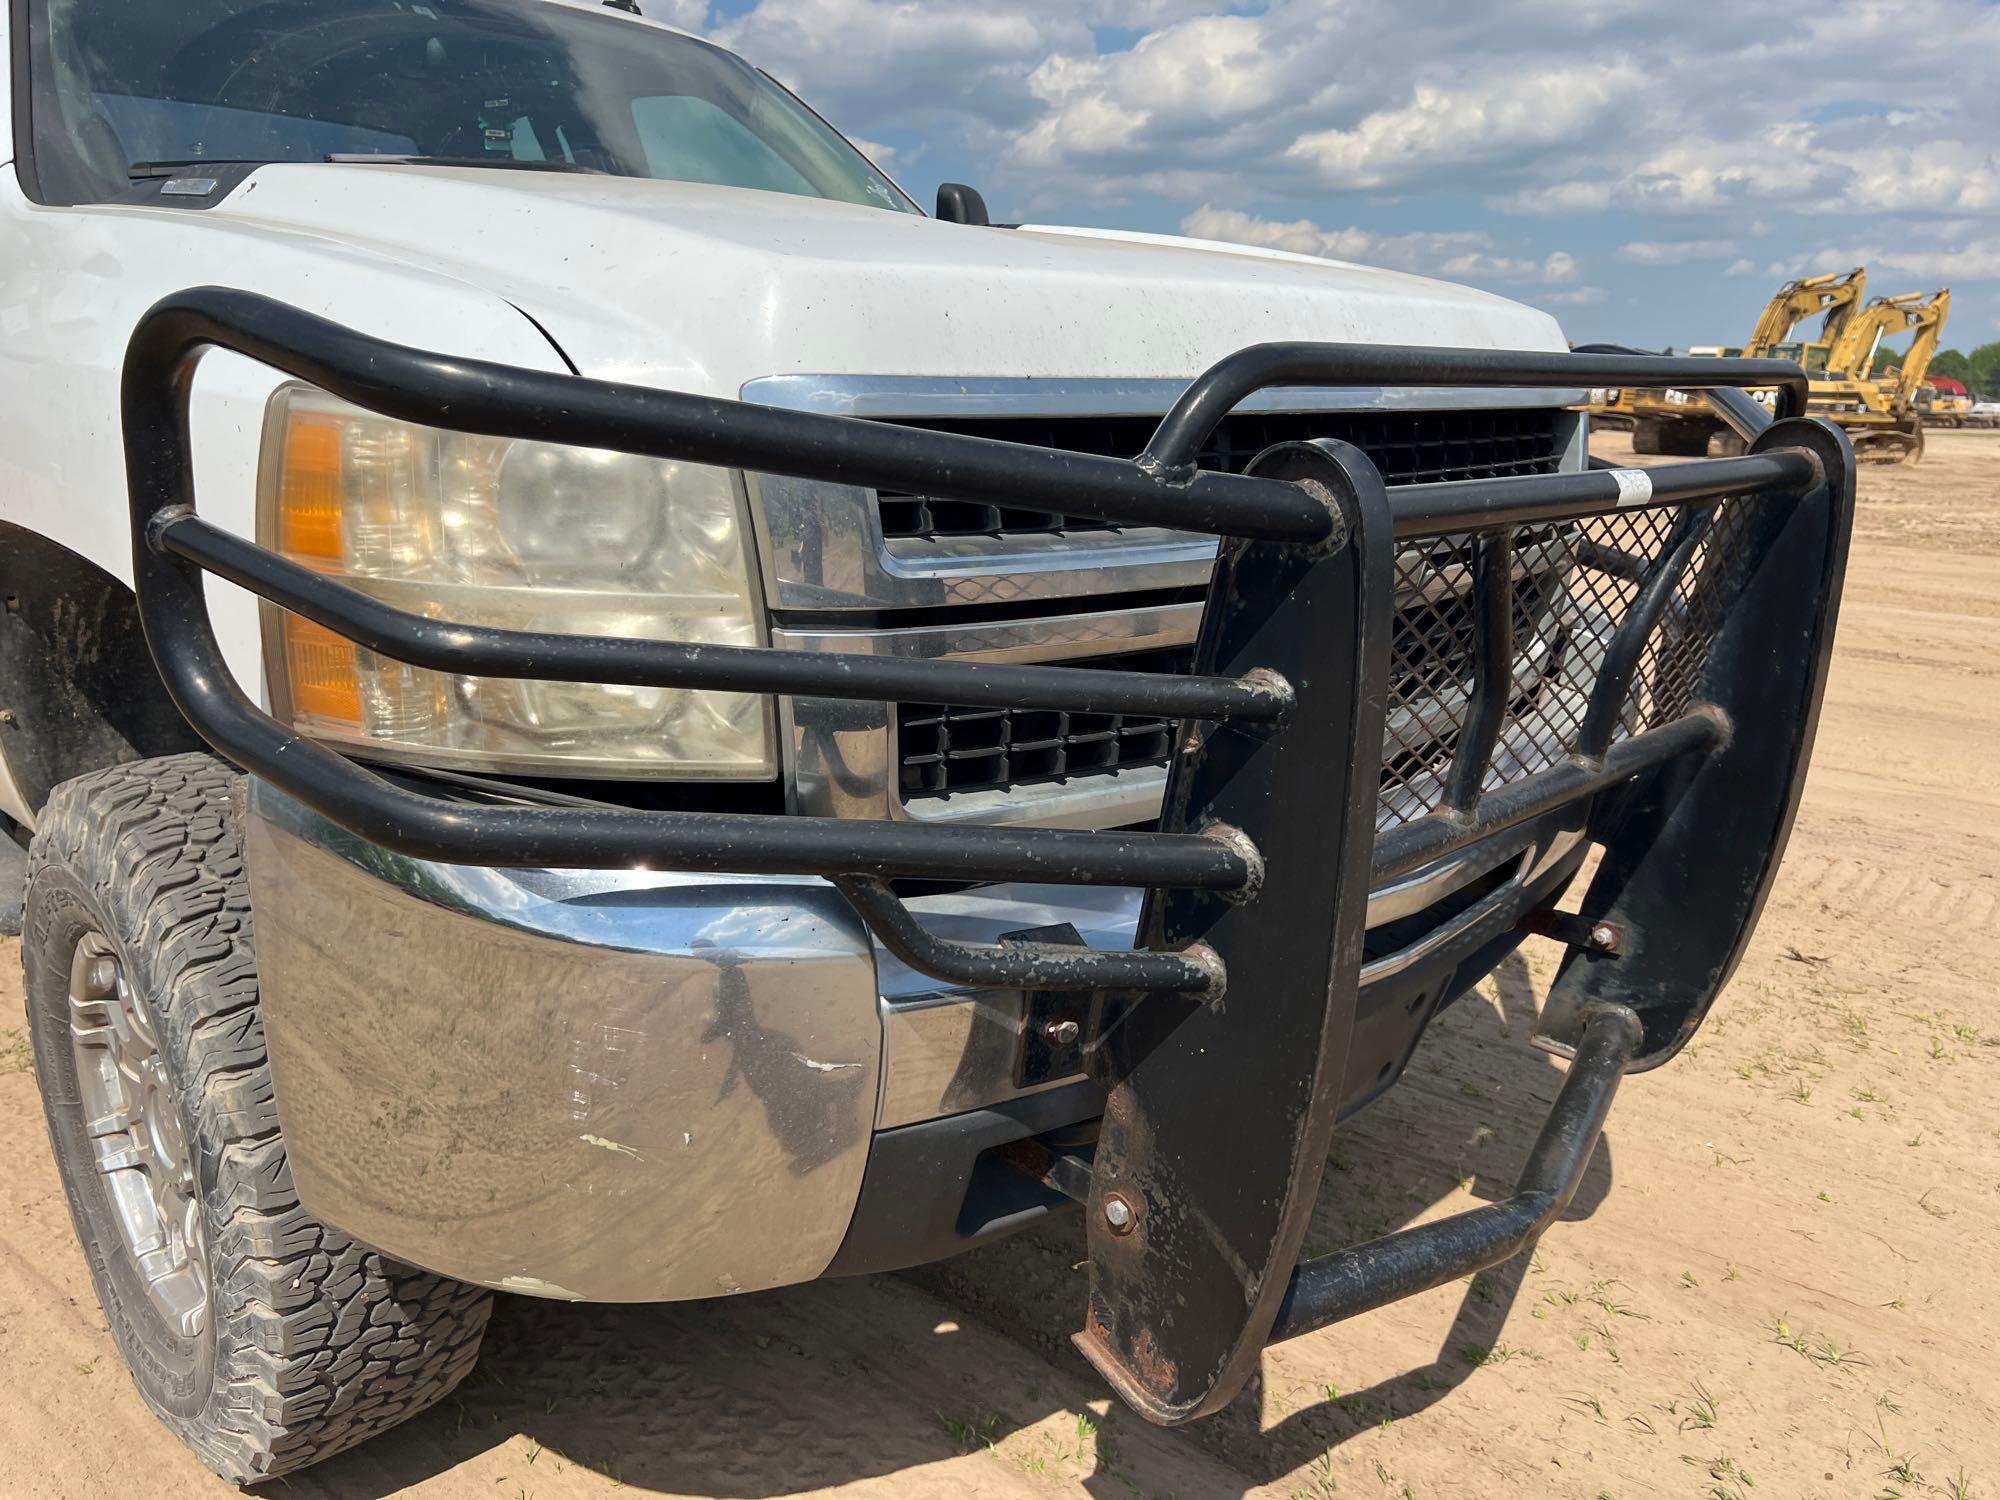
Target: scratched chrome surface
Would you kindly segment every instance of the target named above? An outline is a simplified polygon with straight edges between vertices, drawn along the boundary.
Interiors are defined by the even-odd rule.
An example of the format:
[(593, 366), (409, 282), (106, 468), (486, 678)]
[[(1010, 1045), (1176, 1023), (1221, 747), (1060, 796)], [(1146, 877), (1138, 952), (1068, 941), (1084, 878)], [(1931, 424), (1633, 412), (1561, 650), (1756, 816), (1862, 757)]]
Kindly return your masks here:
[(824, 882), (489, 870), (412, 861), (354, 841), (259, 784), (245, 822), (266, 1030), (291, 1165), (306, 1207), (330, 1224), (396, 1257), (464, 1280), (537, 1295), (599, 1301), (676, 1300), (782, 1285), (818, 1276), (844, 1237), (858, 1194), (876, 1112), (882, 1038), (870, 939), (844, 901)]

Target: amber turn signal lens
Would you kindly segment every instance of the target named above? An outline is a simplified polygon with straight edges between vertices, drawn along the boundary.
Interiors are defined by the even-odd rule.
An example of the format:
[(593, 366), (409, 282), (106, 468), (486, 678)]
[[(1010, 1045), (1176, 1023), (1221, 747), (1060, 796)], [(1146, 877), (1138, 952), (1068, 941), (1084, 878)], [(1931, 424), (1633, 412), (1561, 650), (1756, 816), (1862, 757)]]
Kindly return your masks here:
[(301, 721), (313, 721), (324, 726), (363, 727), (363, 712), (356, 644), (304, 618), (287, 613), (283, 621), (287, 677), (293, 711)]
[(319, 413), (295, 411), (289, 413), (283, 449), (277, 512), (279, 547), (285, 554), (308, 565), (337, 565), (343, 560), (343, 527), (342, 424)]

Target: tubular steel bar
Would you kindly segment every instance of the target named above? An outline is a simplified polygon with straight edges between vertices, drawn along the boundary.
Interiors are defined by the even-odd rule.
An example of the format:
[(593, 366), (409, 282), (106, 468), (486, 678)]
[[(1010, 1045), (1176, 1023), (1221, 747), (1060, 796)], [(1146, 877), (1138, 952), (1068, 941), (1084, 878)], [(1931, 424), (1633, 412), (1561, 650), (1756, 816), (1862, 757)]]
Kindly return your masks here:
[(1575, 544), (1574, 555), (1582, 566), (1634, 584), (1643, 582), (1651, 565), (1647, 559), (1604, 544), (1587, 537), (1581, 537)]
[(878, 880), (836, 875), (834, 883), (857, 909), (889, 951), (918, 971), (950, 982), (980, 987), (1086, 991), (1109, 988), (1137, 988), (1220, 998), (1225, 978), (1221, 963), (1209, 949), (1197, 947), (1186, 953), (1153, 951), (1105, 952), (1052, 943), (975, 944), (940, 938), (929, 932), (887, 886)]
[(1469, 813), (1478, 799), (1507, 715), (1513, 688), (1514, 548), (1510, 534), (1496, 531), (1480, 541), (1478, 588), (1481, 624), (1477, 639), (1479, 676), (1446, 783), (1446, 806), (1462, 814)]
[(1693, 559), (1693, 554), (1712, 529), (1713, 512), (1691, 510), (1683, 514), (1675, 536), (1650, 571), (1609, 642), (1589, 698), (1574, 748), (1576, 754), (1588, 760), (1603, 757), (1618, 727), (1644, 650)]
[(1737, 458), (1705, 460), (1646, 470), (1599, 470), (1492, 480), (1463, 480), (1397, 487), (1391, 494), (1398, 539), (1583, 519), (1622, 510), (1714, 502), (1745, 493), (1794, 495), (1819, 482), (1819, 464), (1809, 452), (1789, 448)]
[[(1102, 519), (1311, 544), (1330, 536), (1334, 519), (1316, 497), (1294, 485), (1211, 471), (1177, 484), (1148, 473), (1130, 461), (544, 372), (426, 352), (380, 340), (265, 297), (212, 287), (174, 294), (155, 305), (135, 330), (126, 363), (125, 408), (166, 438), (171, 376), (207, 347), (227, 347), (385, 416), (469, 433), (592, 447), (804, 478), (1008, 505), (1034, 494), (1060, 494), (1065, 509)], [(134, 489), (152, 510), (185, 498), (184, 442), (169, 442), (158, 451), (127, 453)]]
[(1270, 1333), (1273, 1342), (1289, 1339), (1498, 1264), (1524, 1249), (1567, 1209), (1590, 1161), (1625, 1069), (1640, 1047), (1645, 1032), (1635, 1012), (1623, 1006), (1605, 1005), (1589, 1013), (1567, 1075), (1527, 1161), (1515, 1193), (1503, 1201), (1392, 1234), (1298, 1265)]
[(1573, 757), (1537, 774), (1486, 793), (1469, 814), (1435, 813), (1383, 833), (1375, 844), (1372, 878), (1376, 884), (1407, 874), (1461, 848), (1573, 802), (1578, 802), (1676, 760), (1703, 756), (1726, 742), (1730, 730), (1726, 717), (1711, 709), (1699, 708), (1683, 717), (1614, 744), (1599, 761)]
[[(1663, 383), (1671, 386), (1703, 389), (1717, 416), (1747, 444), (1753, 444), (1773, 422), (1773, 413), (1749, 392), (1758, 382), (1745, 382), (1739, 385), (1702, 387), (1677, 379)], [(1615, 344), (1595, 343), (1574, 346), (1573, 353), (1585, 355), (1605, 355), (1655, 360), (1675, 358)], [(1785, 388), (1783, 394), (1788, 403), (1780, 415), (1803, 416), (1805, 405), (1791, 400), (1795, 388)], [(1662, 382), (1647, 381), (1646, 385), (1658, 385)]]
[(1222, 720), (1271, 721), (1282, 716), (1294, 699), (1290, 686), (1271, 674), (1235, 679), (1003, 664), (923, 661), (885, 657), (518, 631), (440, 621), (394, 607), (190, 515), (166, 515), (153, 529), (153, 544), (394, 660), (447, 673), (463, 672), (476, 659), (478, 675), (882, 701), (910, 701)]
[(189, 720), (223, 754), (360, 837), (415, 858), (467, 865), (584, 868), (664, 868), (700, 872), (904, 876), (962, 880), (971, 871), (986, 879), (1105, 885), (1154, 885), (1237, 892), (1251, 883), (1252, 869), (1243, 852), (1223, 841), (1198, 835), (1120, 834), (737, 814), (560, 807), (470, 806), (421, 795), (373, 774), (337, 753), (282, 727), (254, 705), (229, 674), (205, 617), (197, 571), (185, 579), (169, 576), (177, 565), (156, 556), (141, 563), (140, 615), (149, 640), (175, 644), (155, 654), (169, 694)]
[(1171, 474), (1191, 471), (1197, 454), (1224, 416), (1245, 398), (1268, 387), (1355, 384), (1407, 387), (1438, 387), (1504, 384), (1552, 389), (1601, 386), (1675, 387), (1693, 389), (1754, 386), (1779, 388), (1783, 416), (1803, 415), (1809, 394), (1808, 378), (1796, 363), (1769, 359), (1674, 358), (1656, 355), (1559, 353), (1456, 348), (1411, 348), (1354, 344), (1274, 343), (1248, 348), (1218, 363), (1191, 385), (1161, 423), (1139, 462), (1152, 471)]

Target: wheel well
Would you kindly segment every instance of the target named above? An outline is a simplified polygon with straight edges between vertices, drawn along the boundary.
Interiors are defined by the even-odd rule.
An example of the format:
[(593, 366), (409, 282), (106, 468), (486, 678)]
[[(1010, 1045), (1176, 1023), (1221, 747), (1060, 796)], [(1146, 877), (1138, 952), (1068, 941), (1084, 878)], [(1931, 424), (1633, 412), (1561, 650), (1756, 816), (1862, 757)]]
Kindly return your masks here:
[(149, 655), (130, 588), (98, 566), (33, 531), (0, 521), (0, 755), (27, 808), (39, 809), (56, 783), (119, 763), (202, 748), (200, 741), (172, 703)]

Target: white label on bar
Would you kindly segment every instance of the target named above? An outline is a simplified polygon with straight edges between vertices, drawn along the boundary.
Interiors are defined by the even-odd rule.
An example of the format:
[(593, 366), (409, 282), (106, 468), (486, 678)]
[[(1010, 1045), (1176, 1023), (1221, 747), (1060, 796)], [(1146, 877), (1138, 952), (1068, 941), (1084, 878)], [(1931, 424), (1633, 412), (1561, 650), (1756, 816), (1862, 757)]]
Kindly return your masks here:
[(1648, 472), (1641, 469), (1615, 469), (1607, 471), (1616, 483), (1618, 491), (1618, 503), (1621, 507), (1645, 505), (1651, 501), (1653, 494), (1653, 485)]

